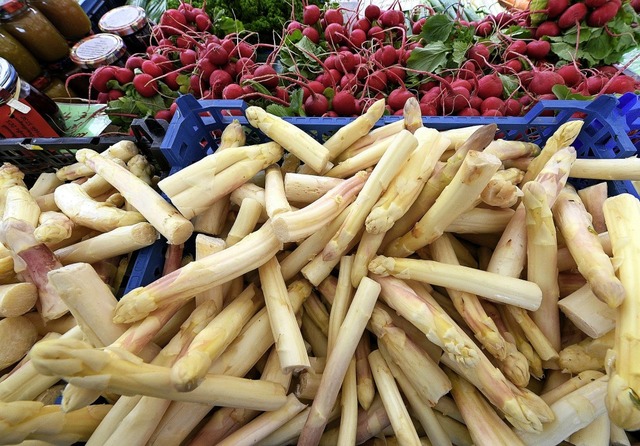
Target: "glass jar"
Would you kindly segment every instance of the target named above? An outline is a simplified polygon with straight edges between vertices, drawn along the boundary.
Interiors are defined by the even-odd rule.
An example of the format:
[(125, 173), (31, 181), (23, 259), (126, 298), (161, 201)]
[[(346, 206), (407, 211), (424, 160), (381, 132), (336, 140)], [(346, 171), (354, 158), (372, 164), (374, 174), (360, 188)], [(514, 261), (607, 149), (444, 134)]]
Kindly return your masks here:
[(67, 40), (76, 41), (87, 35), (91, 32), (91, 21), (80, 5), (77, 0), (30, 0), (30, 3), (46, 16), (46, 17)]
[(82, 69), (92, 71), (101, 66), (110, 65), (124, 66), (126, 60), (127, 50), (122, 38), (116, 35), (105, 33), (100, 33), (85, 38), (75, 44), (71, 50), (71, 59), (76, 65)]
[(8, 33), (0, 29), (0, 56), (10, 62), (18, 72), (19, 76), (29, 83), (42, 74), (42, 69), (37, 61), (31, 53), (19, 42)]
[(48, 63), (55, 62), (67, 56), (69, 52), (69, 48), (65, 39), (49, 20), (38, 10), (30, 6), (26, 0), (0, 0), (0, 21), (8, 32), (21, 43), (39, 60)]
[(56, 103), (50, 98), (19, 77), (17, 71), (6, 59), (0, 58), (0, 134), (6, 137), (56, 137), (63, 133), (65, 125), (61, 112)]
[(64, 82), (60, 79), (56, 77), (52, 77), (49, 84), (42, 92), (52, 99), (65, 99), (71, 98), (78, 97), (71, 87), (67, 89)]
[(98, 24), (100, 29), (104, 32), (121, 36), (124, 41), (129, 53), (145, 53), (150, 44), (151, 31), (149, 23), (147, 20), (145, 10), (140, 7), (127, 5), (116, 8), (109, 11), (102, 16)]

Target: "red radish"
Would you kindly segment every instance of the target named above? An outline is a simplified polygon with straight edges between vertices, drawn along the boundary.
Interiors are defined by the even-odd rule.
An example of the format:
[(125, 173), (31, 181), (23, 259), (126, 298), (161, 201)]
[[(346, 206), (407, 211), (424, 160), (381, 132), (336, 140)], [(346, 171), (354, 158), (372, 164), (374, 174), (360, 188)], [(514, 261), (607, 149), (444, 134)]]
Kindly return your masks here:
[(318, 22), (320, 18), (321, 12), (317, 5), (308, 5), (304, 7), (303, 14), (303, 23), (307, 25), (313, 25)]
[(368, 38), (373, 39), (384, 40), (385, 36), (385, 32), (384, 31), (381, 27), (377, 26), (372, 26), (368, 32), (367, 33)]
[(521, 72), (523, 68), (523, 65), (521, 61), (517, 59), (513, 59), (503, 64), (505, 74), (513, 74)]
[(527, 89), (533, 77), (533, 72), (529, 71), (522, 71), (518, 73), (517, 74), (517, 75), (521, 84)]
[(469, 90), (463, 87), (454, 87), (452, 92), (449, 93), (444, 97), (443, 104), (446, 112), (457, 112), (469, 106), (469, 101), (470, 95)]
[(171, 121), (171, 112), (168, 110), (159, 110), (154, 116), (155, 119), (163, 120), (167, 121)]
[(96, 90), (101, 93), (106, 93), (110, 90), (107, 86), (107, 82), (116, 78), (116, 68), (109, 66), (104, 66), (106, 67), (101, 67), (94, 71), (91, 77), (90, 84), (91, 82), (91, 88)]
[(574, 64), (569, 64), (564, 66), (557, 70), (557, 73), (562, 76), (565, 82), (565, 85), (572, 87), (577, 85), (581, 81), (582, 77), (580, 72)]
[(134, 73), (132, 70), (125, 68), (117, 68), (115, 71), (115, 79), (122, 85), (132, 82), (134, 77)]
[(601, 73), (599, 74), (605, 75), (610, 77), (618, 74), (618, 70), (616, 67), (612, 66), (605, 66), (607, 65), (603, 66), (597, 67), (597, 70)]
[(524, 96), (522, 96), (518, 101), (523, 107), (527, 107), (528, 106), (532, 103), (532, 98), (526, 95)]
[(608, 2), (608, 0), (585, 0), (585, 3), (587, 7), (594, 9), (598, 8), (602, 6)]
[(97, 96), (97, 102), (101, 104), (107, 104), (109, 101), (109, 94), (104, 92), (100, 92)]
[(480, 112), (477, 110), (476, 109), (467, 107), (468, 108), (465, 108), (458, 113), (458, 116), (480, 116)]
[(349, 37), (349, 40), (352, 45), (357, 48), (360, 48), (367, 39), (367, 37), (366, 32), (361, 29), (353, 29)]
[(490, 56), (489, 50), (485, 45), (478, 43), (473, 46), (469, 49), (466, 56), (473, 60), (482, 68), (487, 67)]
[(622, 4), (613, 0), (608, 2), (596, 9), (590, 13), (587, 19), (587, 25), (594, 27), (599, 27), (603, 26), (614, 18), (617, 14)]
[(330, 43), (336, 45), (341, 44), (342, 40), (345, 33), (344, 28), (341, 24), (335, 23), (330, 23), (325, 29), (325, 39)]
[(194, 50), (190, 49), (186, 49), (180, 53), (180, 63), (184, 66), (195, 64), (197, 59), (197, 54)]
[(204, 32), (210, 29), (212, 24), (210, 19), (208, 15), (202, 14), (198, 14), (195, 19), (196, 27), (198, 31), (203, 32)]
[(124, 96), (125, 94), (123, 91), (114, 89), (109, 91), (108, 94), (109, 101), (111, 101), (119, 99), (119, 98)]
[(322, 115), (322, 117), (331, 118), (335, 118), (340, 116), (335, 112), (331, 110)]
[(533, 93), (540, 95), (551, 94), (553, 86), (558, 85), (564, 85), (565, 83), (563, 77), (559, 74), (555, 72), (551, 71), (538, 71), (534, 73), (534, 74), (530, 84), (529, 85), (529, 90)]
[(269, 89), (275, 88), (278, 84), (278, 75), (275, 69), (269, 65), (260, 65), (254, 72), (256, 79), (254, 79), (264, 86)]
[(306, 101), (306, 99), (312, 92), (318, 94), (323, 94), (324, 91), (326, 87), (321, 82), (315, 81), (311, 81), (307, 84), (307, 88), (303, 88), (303, 97)]
[(573, 27), (584, 19), (588, 11), (587, 6), (583, 3), (576, 3), (568, 8), (560, 17), (558, 20), (558, 26), (562, 29), (567, 29)]
[(510, 98), (505, 101), (505, 112), (506, 116), (518, 116), (521, 114), (522, 110), (522, 105), (518, 100), (511, 98)]
[(158, 77), (162, 76), (163, 72), (163, 71), (157, 64), (150, 60), (148, 60), (143, 62), (142, 67), (142, 71), (147, 74), (155, 78)]
[(247, 57), (255, 61), (256, 56), (253, 47), (245, 42), (240, 41), (229, 54), (229, 56), (238, 59), (242, 57)]
[(459, 77), (463, 79), (470, 79), (475, 78), (475, 72), (477, 68), (477, 65), (475, 61), (471, 60), (466, 60), (468, 61), (464, 62), (459, 73)]
[(187, 49), (187, 48), (191, 49), (195, 47), (195, 42), (191, 39), (184, 36), (178, 36), (176, 40), (176, 45), (177, 47)]
[(374, 59), (378, 62), (384, 67), (391, 66), (397, 62), (397, 53), (395, 49), (392, 45), (387, 45), (377, 50), (374, 54)]
[(236, 99), (244, 94), (243, 90), (241, 86), (237, 84), (231, 84), (227, 85), (222, 91), (222, 97), (225, 99)]
[(248, 58), (240, 58), (236, 63), (236, 72), (241, 74), (252, 73), (255, 69), (256, 65), (254, 61)]
[(487, 110), (487, 111), (481, 114), (481, 116), (492, 117), (502, 117), (504, 116), (500, 111), (496, 110)]
[(135, 89), (141, 96), (146, 97), (151, 97), (156, 95), (158, 87), (157, 83), (150, 74), (142, 73), (135, 76), (133, 80), (133, 84)]
[(561, 30), (557, 23), (552, 21), (546, 21), (539, 25), (536, 31), (535, 36), (538, 40), (539, 39), (546, 36), (551, 37), (559, 36), (561, 34)]
[(425, 22), (426, 22), (426, 18), (421, 18), (412, 25), (412, 30), (413, 34), (417, 35), (421, 33)]
[(475, 32), (477, 36), (484, 37), (488, 37), (493, 31), (493, 24), (490, 22), (483, 22), (478, 25)]
[(508, 60), (514, 59), (520, 57), (526, 53), (527, 45), (525, 41), (521, 40), (515, 40), (508, 46), (504, 58)]
[(614, 93), (617, 94), (622, 94), (635, 91), (635, 83), (634, 79), (629, 76), (625, 75), (617, 76), (606, 85), (604, 92), (606, 94), (610, 94)]
[(354, 56), (351, 52), (347, 51), (342, 51), (337, 55), (336, 62), (336, 69), (342, 73), (351, 72), (355, 68), (356, 62)]
[(303, 27), (301, 23), (297, 21), (293, 20), (295, 21), (291, 21), (287, 26), (286, 30), (287, 34), (291, 34), (295, 31), (298, 30), (302, 31)]
[(466, 80), (462, 79), (454, 80), (451, 84), (452, 88), (459, 87), (465, 88), (469, 93), (472, 89), (472, 84)]
[(187, 21), (184, 15), (179, 11), (175, 9), (167, 9), (162, 15), (160, 21), (160, 25), (171, 27), (179, 29), (186, 29)]
[(388, 104), (392, 110), (399, 110), (403, 108), (406, 101), (411, 97), (415, 97), (413, 93), (404, 88), (400, 87), (391, 91), (387, 99)]
[(334, 97), (332, 103), (332, 107), (335, 112), (339, 115), (344, 116), (351, 116), (357, 112), (357, 108), (356, 101), (354, 97), (350, 92), (346, 91), (339, 91)]
[(328, 99), (324, 96), (320, 94), (310, 95), (305, 101), (304, 105), (304, 109), (307, 114), (311, 116), (321, 116), (327, 112), (329, 108), (329, 104)]
[(381, 71), (373, 72), (368, 79), (368, 86), (372, 89), (378, 91), (384, 91), (387, 84), (387, 77), (385, 73)]
[(551, 45), (548, 41), (540, 40), (535, 40), (527, 43), (527, 55), (534, 59), (540, 60), (545, 58), (549, 53), (551, 49)]
[(168, 73), (163, 79), (162, 79), (167, 86), (172, 90), (175, 91), (179, 90), (180, 86), (177, 81), (177, 79), (180, 74), (180, 73), (176, 71)]
[(640, 13), (640, 0), (631, 0), (630, 4), (636, 13)]
[(215, 98), (221, 97), (222, 92), (225, 87), (233, 82), (233, 80), (230, 74), (223, 70), (216, 70), (210, 75), (209, 81), (211, 88), (213, 94)]
[(548, 11), (546, 15), (550, 18), (555, 18), (561, 15), (569, 6), (569, 0), (549, 0), (547, 6)]
[[(218, 42), (229, 54), (234, 50), (236, 45), (235, 44), (231, 39), (227, 38), (226, 38), (219, 42)], [(215, 43), (217, 42), (212, 42)]]
[(341, 12), (335, 9), (329, 9), (325, 12), (324, 17), (325, 21), (326, 19), (327, 24), (336, 24), (343, 25), (344, 23), (344, 18)]
[(141, 68), (143, 63), (145, 59), (141, 57), (137, 56), (133, 56), (128, 58), (125, 64), (125, 67), (129, 69), (133, 70), (137, 68)]
[(171, 114), (172, 118), (174, 116), (178, 108), (178, 106), (177, 102), (173, 102), (170, 107), (169, 110)]
[(199, 96), (203, 95), (202, 94), (202, 87), (203, 89), (201, 77), (198, 75), (192, 75), (189, 80), (190, 82), (189, 86), (191, 91), (196, 95)]
[(359, 64), (355, 67), (354, 72), (356, 78), (361, 80), (366, 78), (369, 74), (369, 70), (366, 64)]
[(500, 112), (500, 113), (504, 113), (505, 108), (505, 104), (500, 98), (494, 97), (490, 97), (485, 99), (484, 99), (480, 107), (480, 112), (484, 115), (487, 111), (492, 110), (496, 110)]
[(490, 75), (481, 77), (478, 81), (478, 89), (477, 94), (480, 98), (485, 99), (489, 97), (494, 97), (501, 98), (503, 94), (503, 85), (501, 79), (495, 74)]
[(198, 61), (198, 65), (197, 67), (200, 74), (204, 79), (208, 79), (211, 74), (216, 68), (217, 67), (213, 64), (207, 59), (201, 59)]
[(364, 13), (366, 18), (372, 22), (380, 17), (381, 12), (380, 8), (376, 5), (370, 4), (365, 8), (365, 12)]
[(306, 27), (302, 31), (303, 36), (305, 36), (311, 41), (317, 45), (320, 41), (320, 35), (318, 31), (314, 28), (310, 27)]
[(237, 71), (234, 63), (231, 62), (220, 68), (230, 74), (233, 79), (235, 79), (237, 76)]
[(506, 26), (511, 25), (514, 21), (513, 16), (507, 12), (501, 12), (496, 15), (494, 19), (499, 28), (503, 28)]
[(187, 3), (181, 3), (178, 7), (177, 9), (184, 15), (188, 22), (192, 22), (195, 21), (195, 16), (197, 15), (194, 11), (194, 9), (192, 5)]
[(171, 71), (175, 68), (172, 61), (165, 56), (161, 54), (154, 54), (150, 56), (150, 60), (155, 63), (159, 67), (160, 67), (164, 74)]
[(353, 73), (346, 73), (341, 79), (339, 84), (341, 90), (350, 90), (357, 85), (357, 79)]
[(420, 103), (420, 108), (422, 117), (423, 116), (436, 116), (437, 114), (437, 110), (435, 105), (431, 104)]
[(393, 27), (398, 25), (398, 17), (394, 10), (387, 10), (389, 11), (384, 11), (380, 16), (379, 20), (381, 24), (384, 28), (388, 28)]
[(353, 26), (352, 30), (356, 30), (357, 29), (361, 30), (365, 32), (365, 34), (368, 32), (371, 27), (371, 23), (367, 18), (363, 18), (358, 20), (357, 20)]
[(287, 90), (281, 87), (276, 87), (275, 92), (277, 97), (282, 100), (286, 102), (290, 102), (290, 98), (289, 94)]
[(403, 83), (406, 78), (406, 71), (402, 66), (398, 65), (394, 65), (387, 69), (387, 74), (388, 80), (390, 84), (399, 84)]
[(469, 103), (470, 107), (474, 109), (479, 111), (482, 103), (483, 101), (480, 97), (476, 96), (471, 96), (469, 99)]

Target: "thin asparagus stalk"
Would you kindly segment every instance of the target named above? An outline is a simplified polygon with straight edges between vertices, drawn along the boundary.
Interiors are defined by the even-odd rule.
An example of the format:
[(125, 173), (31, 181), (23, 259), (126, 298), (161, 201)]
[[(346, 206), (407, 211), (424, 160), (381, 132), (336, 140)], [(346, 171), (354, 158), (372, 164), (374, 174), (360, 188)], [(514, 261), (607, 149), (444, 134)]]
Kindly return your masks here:
[(570, 436), (568, 441), (575, 446), (596, 446), (609, 444), (610, 438), (610, 428), (611, 424), (608, 415), (605, 413), (596, 418), (593, 422), (584, 428), (576, 432)]
[(447, 369), (447, 374), (453, 386), (452, 390), (452, 394), (457, 405), (460, 409), (474, 444), (479, 445), (495, 445), (499, 444), (512, 445), (524, 445), (511, 428), (505, 424), (474, 386), (464, 379)]
[(368, 265), (377, 254), (386, 233), (374, 234), (365, 231), (362, 236), (358, 244), (350, 279), (353, 286), (357, 287), (361, 279), (368, 274)]
[(321, 357), (327, 357), (328, 347), (328, 340), (322, 331), (310, 317), (306, 312), (302, 316), (302, 323), (301, 330), (304, 340), (309, 344), (314, 355)]
[(82, 149), (76, 153), (76, 159), (84, 163), (114, 186), (122, 195), (130, 205), (134, 207), (172, 244), (180, 244), (187, 240), (193, 231), (193, 225), (187, 220), (170, 204), (146, 183), (124, 168), (94, 151), (87, 149)]
[(489, 401), (502, 411), (513, 425), (521, 429), (534, 432), (540, 431), (543, 423), (549, 421), (552, 417), (549, 408), (535, 395), (522, 389), (518, 389), (508, 382), (501, 372), (493, 366), (485, 355), (473, 342), (433, 300), (428, 302), (418, 295), (405, 283), (392, 277), (373, 276), (374, 280), (382, 286), (381, 296), (384, 301), (401, 315), (418, 327), (430, 340), (443, 348), (449, 354), (442, 357), (443, 362), (471, 382), (486, 396)]
[(25, 221), (35, 227), (38, 225), (40, 213), (41, 213), (39, 206), (26, 187), (19, 185), (15, 185), (6, 190), (3, 219), (15, 218), (16, 219)]
[(439, 399), (451, 390), (451, 384), (444, 373), (438, 366), (425, 352), (421, 350), (409, 339), (403, 331), (394, 325), (390, 316), (382, 307), (377, 304), (373, 311), (370, 323), (372, 329), (378, 338), (378, 344), (388, 352), (388, 359), (403, 369), (417, 394), (423, 401), (431, 406), (435, 405)]
[(582, 159), (576, 160), (571, 170), (571, 177), (584, 179), (607, 180), (628, 180), (635, 181), (640, 180), (640, 159), (636, 157), (621, 159)]
[(392, 374), (417, 417), (426, 434), (428, 435), (429, 439), (434, 446), (449, 446), (452, 444), (446, 432), (438, 421), (432, 407), (419, 398), (403, 370), (390, 359), (389, 354), (382, 345), (380, 350)]
[[(544, 377), (544, 372), (542, 366), (542, 361), (541, 357), (528, 340), (521, 326), (534, 326), (535, 333), (544, 339), (540, 343), (545, 345), (546, 351), (550, 349), (550, 360), (557, 361), (558, 357), (558, 353), (551, 348), (548, 341), (540, 334), (539, 330), (531, 320), (525, 323), (519, 322), (514, 315), (520, 316), (518, 313), (501, 308), (499, 309), (502, 319), (517, 349), (526, 359), (528, 366), (528, 370), (532, 376), (540, 380)], [(522, 387), (526, 387), (529, 382), (529, 372), (526, 375), (526, 381), (519, 382), (510, 377), (515, 385)], [(523, 309), (526, 319), (528, 315)]]
[[(310, 407), (308, 407), (301, 412), (284, 425), (258, 443), (261, 446), (278, 446), (286, 444), (294, 444), (302, 429), (310, 411)], [(340, 416), (339, 406), (337, 404), (331, 413), (329, 422), (332, 422)]]
[(535, 179), (555, 153), (563, 148), (571, 146), (579, 134), (584, 123), (582, 120), (574, 120), (561, 125), (547, 141), (541, 153), (532, 160), (528, 167), (522, 182), (521, 186)]
[(609, 332), (614, 329), (616, 322), (616, 310), (610, 307), (596, 297), (587, 283), (581, 288), (560, 300), (558, 304), (560, 309), (566, 317), (574, 323), (579, 329), (592, 338), (597, 338)]
[(476, 207), (461, 214), (452, 222), (446, 227), (445, 231), (460, 234), (480, 234), (489, 233), (491, 234), (502, 233), (507, 226), (509, 222), (513, 217), (514, 213), (513, 209), (489, 209)]
[(202, 213), (196, 216), (192, 221), (195, 232), (218, 236), (222, 233), (226, 222), (230, 203), (229, 197), (224, 197), (214, 203), (206, 210)]
[(366, 147), (360, 152), (352, 156), (341, 161), (324, 175), (331, 178), (341, 179), (350, 177), (359, 171), (368, 169), (379, 163), (385, 153), (392, 147), (393, 141), (398, 135), (394, 135), (377, 141), (370, 146)]
[(541, 394), (541, 398), (548, 404), (551, 405), (575, 391), (599, 379), (605, 375), (600, 372), (591, 370), (582, 372), (566, 381), (554, 388)]
[(578, 194), (586, 209), (592, 218), (592, 224), (597, 233), (600, 234), (606, 232), (606, 225), (604, 217), (603, 208), (604, 202), (608, 196), (608, 186), (606, 182), (602, 182), (595, 185), (584, 188), (578, 191)]
[(369, 334), (365, 332), (358, 344), (355, 351), (356, 367), (356, 373), (358, 400), (361, 407), (365, 410), (369, 409), (375, 397), (376, 393), (375, 387), (371, 370), (368, 360), (368, 356), (371, 351)]
[(68, 183), (57, 188), (54, 193), (55, 200), (57, 205), (63, 213), (77, 225), (83, 226), (103, 232), (110, 231), (119, 227), (124, 226), (131, 225), (145, 221), (145, 217), (138, 212), (122, 210), (109, 203), (96, 201), (87, 195), (81, 187), (74, 183)]
[(122, 255), (127, 254), (152, 244), (157, 240), (158, 233), (152, 225), (146, 222), (142, 222), (127, 226), (117, 228), (110, 231), (55, 251), (54, 253), (58, 258), (62, 264), (66, 265), (79, 262), (94, 263)]
[(405, 122), (403, 118), (372, 130), (365, 136), (358, 140), (340, 154), (335, 160), (339, 162), (351, 157), (358, 153), (364, 148), (373, 144), (385, 138), (391, 138), (405, 128)]
[(428, 260), (408, 259), (378, 256), (369, 265), (369, 271), (375, 274), (392, 275), (399, 278), (416, 280), (481, 296), (489, 301), (513, 305), (529, 310), (536, 310), (539, 306), (542, 298), (540, 288), (534, 283), (511, 277), (502, 277), (497, 274), (457, 265), (445, 264), (439, 262)]
[(316, 294), (312, 292), (308, 299), (303, 304), (305, 312), (309, 317), (321, 330), (324, 336), (328, 338), (329, 326), (329, 313), (325, 306)]
[[(139, 153), (136, 145), (132, 141), (122, 140), (100, 153), (101, 156), (111, 160), (117, 158), (126, 163), (126, 162)], [(72, 180), (84, 177), (90, 177), (95, 175), (95, 171), (81, 161), (61, 168), (56, 171), (57, 177), (61, 180)]]
[(228, 246), (232, 246), (240, 241), (254, 230), (257, 224), (263, 209), (262, 205), (256, 200), (248, 198), (243, 200), (240, 209), (225, 241)]
[[(227, 247), (224, 240), (217, 238), (208, 236), (204, 234), (198, 234), (195, 241), (196, 247), (196, 260), (199, 260), (209, 255), (222, 251)], [(216, 308), (220, 311), (223, 309), (224, 293), (223, 286), (217, 286), (206, 291), (196, 296), (195, 300), (197, 305), (205, 301), (209, 300), (213, 301)]]
[(34, 306), (38, 298), (38, 294), (36, 286), (31, 283), (13, 283), (15, 284), (0, 285), (0, 317), (3, 318), (21, 316), (30, 311)]
[(385, 251), (387, 255), (404, 257), (429, 244), (443, 233), (446, 228), (463, 212), (472, 206), (493, 175), (501, 165), (500, 161), (493, 155), (486, 155), (481, 152), (470, 151), (465, 158), (460, 168), (452, 180), (444, 189), (433, 205), (416, 224), (411, 231), (396, 240), (391, 242)]
[[(304, 277), (308, 280), (315, 286), (317, 286), (328, 277), (339, 262), (340, 256), (327, 260), (324, 257), (322, 252), (313, 258), (301, 271)], [(358, 244), (363, 233), (366, 232), (362, 226), (353, 239), (350, 240), (343, 253), (348, 253)]]
[(129, 323), (144, 318), (151, 312), (158, 308), (164, 307), (174, 302), (183, 302), (189, 299), (194, 295), (229, 281), (262, 265), (282, 249), (282, 245), (273, 232), (271, 225), (267, 223), (235, 245), (224, 250), (188, 264), (180, 269), (161, 278), (147, 286), (135, 289), (123, 297), (119, 302), (114, 315), (114, 323)]
[(341, 416), (338, 437), (336, 444), (338, 446), (350, 446), (355, 444), (357, 431), (358, 413), (357, 380), (356, 382), (356, 361), (352, 358), (346, 373), (342, 387), (341, 400)]
[(572, 392), (551, 405), (551, 409), (555, 415), (554, 420), (545, 425), (541, 433), (518, 432), (518, 436), (526, 445), (547, 446), (555, 446), (575, 432), (587, 426), (598, 417), (606, 413), (604, 401), (607, 388), (606, 378), (600, 378)]
[(414, 134), (418, 141), (418, 146), (411, 154), (407, 162), (374, 206), (366, 219), (367, 232), (378, 234), (388, 231), (393, 225), (398, 220), (404, 215), (414, 202), (435, 168), (438, 159), (446, 149), (449, 143), (446, 138), (442, 138), (439, 132), (433, 129), (419, 128)]
[(29, 190), (30, 194), (35, 198), (52, 193), (57, 187), (65, 182), (59, 179), (58, 179), (55, 173), (44, 172), (40, 173), (33, 185)]
[[(432, 206), (443, 190), (452, 180), (459, 169), (468, 152), (471, 150), (482, 151), (494, 138), (497, 127), (493, 124), (477, 127), (471, 136), (459, 147), (454, 156), (450, 157), (443, 168), (434, 172), (428, 180), (417, 198), (409, 209), (395, 224), (387, 233), (382, 247), (385, 247), (392, 241), (406, 234), (425, 214)], [(447, 132), (441, 132), (442, 137)]]
[(21, 220), (8, 219), (3, 221), (0, 231), (0, 239), (21, 259), (20, 272), (26, 276), (38, 289), (38, 299), (36, 303), (39, 312), (45, 320), (57, 319), (67, 313), (68, 309), (57, 293), (50, 285), (47, 277), (47, 273), (62, 266), (53, 253), (43, 244), (38, 242), (33, 235), (34, 227)]
[(381, 433), (387, 428), (391, 426), (390, 420), (383, 404), (379, 393), (377, 393), (369, 409), (363, 410), (359, 410), (357, 431), (356, 438), (356, 444), (362, 444)]
[(530, 182), (524, 188), (524, 196), (523, 200), (526, 214), (527, 242), (527, 278), (538, 285), (542, 291), (542, 302), (540, 308), (532, 314), (533, 320), (548, 340), (555, 351), (560, 351), (560, 324), (558, 304), (559, 292), (557, 277), (558, 273), (557, 262), (557, 242), (555, 226), (544, 188), (540, 183)]
[(265, 178), (265, 199), (266, 211), (269, 217), (273, 219), (277, 215), (282, 213), (291, 211), (291, 207), (289, 204), (285, 193), (283, 177), (280, 167), (276, 165), (272, 165), (266, 169)]
[(365, 172), (361, 172), (342, 182), (330, 190), (320, 198), (304, 208), (293, 212), (280, 213), (271, 221), (277, 237), (284, 242), (297, 241), (307, 237), (324, 227), (338, 216), (348, 206), (354, 201), (366, 183), (368, 176)]
[(287, 172), (284, 178), (284, 183), (285, 195), (288, 201), (296, 203), (311, 203), (321, 197), (327, 192), (344, 181), (343, 179), (312, 175), (307, 175), (295, 173)]
[(188, 392), (199, 386), (200, 380), (204, 379), (212, 363), (237, 336), (243, 327), (264, 304), (262, 293), (251, 284), (245, 291), (226, 307), (201, 331), (196, 336), (180, 359), (172, 366), (171, 375), (171, 382), (178, 391)]
[(317, 374), (314, 372), (307, 371), (300, 373), (298, 378), (299, 382), (294, 393), (299, 398), (307, 400), (313, 400), (316, 396), (321, 382), (322, 374)]
[(605, 253), (591, 224), (591, 218), (581, 202), (579, 197), (573, 188), (565, 187), (560, 194), (556, 203), (553, 207), (554, 216), (557, 224), (571, 253), (577, 264), (580, 272), (586, 279), (595, 295), (612, 308), (618, 307), (625, 298), (625, 288), (619, 279), (615, 276), (615, 272), (609, 256)]
[[(490, 354), (500, 360), (506, 359), (506, 341), (500, 333), (494, 322), (486, 313), (480, 301), (476, 295), (459, 291), (451, 288), (447, 288), (447, 292), (456, 308), (483, 347), (485, 347)], [(435, 260), (447, 264), (458, 265), (459, 262), (454, 250), (452, 242), (453, 236), (445, 234), (433, 242), (431, 246), (431, 252)]]
[(37, 240), (43, 243), (58, 243), (71, 237), (72, 235), (75, 224), (64, 214), (60, 212), (46, 211), (48, 212), (42, 212), (39, 217), (39, 226), (34, 230), (34, 235)]
[(351, 358), (355, 352), (357, 344), (364, 330), (380, 291), (380, 286), (368, 278), (363, 278), (355, 294), (354, 298), (336, 339), (336, 345), (327, 361), (327, 366), (323, 374), (318, 396), (314, 399), (309, 416), (302, 431), (298, 445), (313, 445), (317, 444), (328, 421), (328, 417), (335, 402)]
[(391, 372), (380, 351), (376, 350), (369, 355), (369, 360), (375, 381), (392, 426), (401, 445), (421, 445), (420, 440), (402, 398), (399, 390)]
[(541, 150), (539, 146), (535, 144), (526, 142), (498, 139), (489, 144), (484, 151), (486, 153), (490, 153), (498, 157), (501, 161), (518, 159), (523, 157), (534, 156), (538, 156)]
[[(122, 351), (116, 353), (92, 348), (84, 342), (80, 341), (58, 339), (39, 343), (31, 351), (31, 357), (34, 365), (41, 373), (60, 376), (72, 384), (87, 388), (95, 388), (125, 395), (138, 394), (181, 401), (223, 405), (233, 407), (244, 407), (257, 410), (274, 410), (282, 406), (286, 400), (283, 387), (277, 384), (219, 375), (208, 375), (197, 388), (190, 392), (178, 392), (171, 388), (170, 372), (168, 368), (142, 363), (139, 357)], [(97, 382), (92, 376), (104, 376), (108, 377)]]
[(591, 370), (604, 371), (605, 365), (605, 358), (608, 350), (613, 348), (615, 339), (613, 330), (599, 338), (594, 339), (588, 338), (576, 344), (570, 345), (564, 348), (560, 353), (560, 358), (559, 362), (561, 369), (573, 374), (577, 374), (584, 371)]
[(21, 360), (26, 355), (37, 340), (37, 330), (30, 320), (21, 316), (4, 318), (0, 320), (0, 370), (5, 369)]
[(246, 117), (252, 126), (259, 129), (266, 135), (285, 149), (293, 154), (316, 172), (322, 172), (325, 168), (331, 158), (329, 150), (304, 131), (299, 129), (292, 124), (257, 107), (249, 107), (245, 112)]
[(95, 428), (113, 406), (109, 405), (97, 405), (65, 414), (58, 405), (45, 405), (40, 402), (30, 401), (0, 402), (0, 444), (15, 444), (30, 440), (41, 440), (51, 442), (50, 444), (71, 444), (87, 440)]
[(329, 276), (325, 279), (316, 287), (324, 301), (329, 305), (333, 305), (334, 300), (338, 282), (337, 278), (333, 276)]
[(402, 131), (393, 140), (390, 149), (382, 157), (370, 175), (355, 201), (350, 212), (342, 226), (323, 250), (323, 259), (332, 260), (340, 257), (346, 250), (349, 244), (356, 236), (364, 224), (367, 216), (378, 199), (407, 161), (408, 155), (418, 146), (418, 140), (408, 131)]
[(496, 172), (482, 192), (481, 197), (482, 201), (487, 205), (502, 208), (509, 208), (515, 205), (520, 197), (522, 196), (522, 192), (517, 185), (522, 180), (524, 173), (518, 169), (511, 168)]
[(278, 260), (274, 257), (258, 269), (268, 315), (282, 370), (286, 373), (309, 369), (310, 365), (301, 332), (298, 326), (291, 302), (289, 302), (287, 290)]
[(337, 335), (346, 315), (352, 300), (353, 294), (353, 290), (350, 279), (354, 261), (353, 256), (343, 256), (340, 261), (340, 266), (337, 284), (334, 297), (331, 306), (329, 317), (329, 323), (327, 339), (328, 339), (328, 352), (330, 353), (334, 347)]
[(350, 123), (342, 127), (324, 143), (324, 147), (329, 151), (329, 160), (333, 160), (349, 147), (368, 134), (373, 127), (382, 116), (385, 110), (385, 101), (381, 99), (373, 103), (366, 112)]

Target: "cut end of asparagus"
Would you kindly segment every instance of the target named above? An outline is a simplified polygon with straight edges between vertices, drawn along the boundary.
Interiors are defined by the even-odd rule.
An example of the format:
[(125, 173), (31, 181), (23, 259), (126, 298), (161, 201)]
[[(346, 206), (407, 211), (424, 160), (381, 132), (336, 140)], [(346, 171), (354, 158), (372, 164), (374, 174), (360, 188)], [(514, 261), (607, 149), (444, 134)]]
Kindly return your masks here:
[[(395, 265), (395, 261), (392, 257), (378, 256), (369, 263), (368, 268), (370, 272), (384, 277), (389, 275), (389, 270), (393, 270)], [(404, 278), (399, 275), (397, 275), (398, 278)]]
[(186, 392), (191, 391), (197, 387), (205, 376), (211, 364), (211, 360), (208, 353), (196, 350), (189, 353), (178, 360), (173, 366), (171, 372), (171, 381), (177, 391)]
[(605, 402), (610, 418), (614, 424), (626, 430), (634, 431), (640, 429), (640, 398), (636, 392), (631, 388), (626, 380), (615, 372), (610, 375)]
[(150, 313), (158, 308), (156, 304), (144, 287), (140, 287), (133, 290), (123, 297), (118, 303), (115, 309), (113, 320), (114, 323), (119, 324), (126, 324), (135, 322), (144, 318)]
[(592, 290), (594, 294), (611, 308), (616, 308), (621, 305), (625, 298), (626, 292), (624, 287), (620, 281), (616, 277), (612, 277), (604, 273), (603, 276), (600, 280), (594, 280), (592, 286)]

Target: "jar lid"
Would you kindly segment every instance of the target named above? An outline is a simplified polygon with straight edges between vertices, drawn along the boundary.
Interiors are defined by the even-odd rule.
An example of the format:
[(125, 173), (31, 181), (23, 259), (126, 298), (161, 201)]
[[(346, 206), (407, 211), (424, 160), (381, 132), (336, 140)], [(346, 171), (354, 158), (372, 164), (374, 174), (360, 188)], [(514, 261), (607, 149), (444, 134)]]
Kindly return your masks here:
[(0, 105), (5, 103), (15, 94), (18, 78), (18, 74), (15, 68), (5, 58), (0, 58)]
[(126, 52), (126, 47), (121, 37), (112, 34), (102, 33), (84, 38), (71, 49), (71, 60), (80, 67), (88, 69), (93, 69), (105, 65), (109, 65), (115, 62), (123, 56)]
[(147, 23), (145, 10), (141, 7), (129, 5), (125, 5), (111, 10), (104, 14), (99, 21), (98, 26), (102, 31), (123, 36), (128, 36), (145, 27)]
[(17, 14), (27, 9), (29, 6), (26, 0), (0, 0), (0, 20), (9, 20)]

